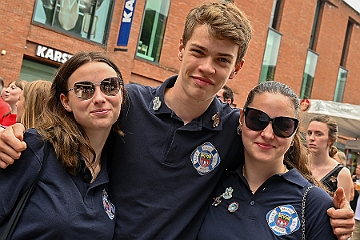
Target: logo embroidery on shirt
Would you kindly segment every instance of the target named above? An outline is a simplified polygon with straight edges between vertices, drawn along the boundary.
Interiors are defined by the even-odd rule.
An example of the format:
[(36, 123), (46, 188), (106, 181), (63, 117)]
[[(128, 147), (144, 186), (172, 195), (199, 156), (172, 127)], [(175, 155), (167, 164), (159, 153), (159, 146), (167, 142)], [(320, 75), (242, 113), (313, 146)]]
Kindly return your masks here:
[(113, 220), (115, 215), (115, 207), (110, 201), (108, 197), (108, 194), (105, 189), (103, 189), (103, 193), (102, 198), (104, 209), (106, 213), (111, 220)]
[(193, 167), (197, 170), (200, 175), (205, 175), (207, 174), (216, 168), (219, 164), (221, 160), (217, 150), (216, 149), (210, 142), (205, 142), (205, 143), (197, 147), (193, 152), (190, 157), (193, 164)]
[(283, 205), (275, 208), (269, 211), (266, 215), (266, 219), (268, 224), (270, 228), (277, 236), (288, 235), (298, 230), (300, 226), (300, 222), (299, 217), (296, 211), (292, 205)]

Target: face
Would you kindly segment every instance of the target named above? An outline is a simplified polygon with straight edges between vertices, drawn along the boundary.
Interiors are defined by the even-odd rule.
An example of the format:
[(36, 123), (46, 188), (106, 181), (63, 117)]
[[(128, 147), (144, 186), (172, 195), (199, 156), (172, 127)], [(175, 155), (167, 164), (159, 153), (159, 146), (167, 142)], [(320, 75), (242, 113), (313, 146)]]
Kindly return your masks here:
[(67, 95), (61, 94), (60, 98), (66, 110), (73, 113), (75, 120), (81, 125), (88, 136), (91, 131), (95, 131), (104, 130), (109, 131), (118, 118), (120, 113), (122, 100), (122, 87), (119, 92), (113, 96), (108, 96), (100, 90), (100, 83), (103, 79), (111, 77), (117, 77), (115, 70), (105, 63), (99, 62), (89, 62), (78, 68), (70, 77), (67, 84), (68, 89), (73, 88), (75, 83), (85, 81), (89, 81), (95, 84), (95, 91), (92, 97), (86, 100), (79, 99), (73, 90), (69, 91)]
[(11, 82), (7, 88), (4, 88), (4, 93), (3, 95), (4, 101), (10, 104), (16, 104), (18, 102), (20, 95), (22, 91), (22, 89), (16, 86), (14, 81), (12, 84)]
[(313, 122), (310, 122), (307, 130), (306, 139), (309, 151), (313, 153), (318, 153), (325, 152), (327, 153), (331, 142), (328, 136), (329, 130), (326, 123), (324, 123), (316, 121), (311, 121)]
[(187, 43), (185, 47), (180, 40), (179, 51), (179, 58), (182, 62), (177, 82), (181, 85), (182, 92), (189, 98), (199, 101), (212, 101), (217, 92), (226, 84), (227, 80), (235, 77), (245, 61), (236, 64), (236, 62), (239, 46), (229, 40), (222, 40), (215, 38), (209, 34), (207, 25), (200, 25), (195, 27), (192, 36)]
[(355, 170), (355, 173), (358, 175), (360, 175), (360, 166), (357, 166)]
[[(246, 161), (255, 161), (261, 163), (282, 163), (284, 155), (289, 148), (293, 139), (294, 134), (287, 138), (283, 138), (276, 135), (273, 131), (272, 122), (270, 122), (263, 130), (255, 131), (248, 128), (245, 122), (244, 113), (241, 116), (241, 122), (242, 136), (245, 152), (245, 157)], [(296, 118), (295, 110), (291, 99), (280, 94), (266, 93), (262, 93), (254, 96), (253, 102), (248, 107), (263, 111), (265, 113), (271, 118), (280, 117), (285, 117)]]
[(21, 118), (25, 109), (25, 102), (24, 91), (22, 91), (20, 95), (20, 99), (19, 100), (16, 104), (17, 107), (17, 111), (16, 122), (20, 122), (21, 120)]

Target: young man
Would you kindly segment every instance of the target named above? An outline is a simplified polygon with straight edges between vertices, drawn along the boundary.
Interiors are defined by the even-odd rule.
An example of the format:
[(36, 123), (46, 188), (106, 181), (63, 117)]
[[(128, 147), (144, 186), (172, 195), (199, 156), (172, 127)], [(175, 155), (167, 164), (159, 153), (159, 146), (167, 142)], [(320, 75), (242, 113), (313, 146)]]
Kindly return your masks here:
[[(121, 128), (125, 134), (125, 138), (117, 138), (113, 141), (114, 147), (108, 150), (114, 155), (109, 171), (112, 199), (116, 207), (117, 224), (114, 239), (195, 239), (206, 211), (206, 207), (212, 192), (222, 173), (227, 168), (236, 167), (243, 159), (243, 152), (241, 139), (236, 132), (239, 121), (239, 111), (219, 102), (215, 98), (216, 94), (226, 83), (229, 79), (233, 79), (244, 64), (244, 58), (251, 36), (252, 30), (249, 20), (235, 5), (229, 2), (206, 3), (190, 11), (187, 17), (184, 31), (179, 47), (178, 57), (181, 62), (179, 74), (166, 80), (161, 86), (154, 88), (128, 84), (128, 92), (130, 99), (121, 119)], [(4, 130), (0, 137), (0, 166), (4, 166), (20, 156), (18, 152), (24, 148), (21, 142), (15, 139), (14, 135), (22, 139), (22, 128), (16, 127), (13, 134), (12, 128)], [(336, 231), (340, 234), (350, 234), (353, 227), (353, 212), (347, 209), (335, 210)], [(336, 204), (345, 204), (340, 199)]]
[(230, 104), (230, 106), (235, 107), (237, 106), (233, 103), (234, 101), (234, 96), (233, 92), (231, 88), (225, 85), (224, 85), (222, 89), (221, 89), (217, 92), (216, 97), (222, 101), (222, 102), (226, 103), (226, 102)]

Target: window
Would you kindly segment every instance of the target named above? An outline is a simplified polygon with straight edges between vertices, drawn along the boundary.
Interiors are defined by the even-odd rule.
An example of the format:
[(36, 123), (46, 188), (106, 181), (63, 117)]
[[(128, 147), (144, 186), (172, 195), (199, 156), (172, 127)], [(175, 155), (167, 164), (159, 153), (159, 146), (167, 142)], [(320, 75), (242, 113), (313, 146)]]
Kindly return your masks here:
[(270, 28), (269, 28), (267, 41), (263, 60), (261, 72), (260, 77), (260, 82), (269, 81), (274, 80), (277, 61), (280, 46), (281, 38), (281, 34)]
[(274, 29), (278, 29), (279, 27), (280, 20), (281, 12), (283, 4), (283, 1), (281, 0), (274, 0), (273, 5), (270, 21), (270, 27)]
[(310, 98), (312, 90), (317, 63), (318, 59), (318, 54), (315, 53), (310, 50), (308, 50), (308, 56), (307, 54), (306, 64), (304, 72), (303, 79), (300, 96), (301, 99), (308, 98)]
[(23, 59), (20, 75), (20, 79), (25, 80), (28, 82), (41, 79), (44, 80), (52, 81), (55, 74), (57, 70), (57, 67), (50, 65), (37, 62), (27, 59)]
[(276, 67), (280, 46), (282, 35), (275, 30), (279, 28), (281, 15), (282, 14), (281, 10), (283, 5), (283, 0), (274, 0), (269, 25), (268, 35), (267, 40), (260, 76), (259, 82), (270, 81), (274, 80)]
[(303, 76), (303, 80), (301, 89), (300, 94), (300, 98), (304, 99), (305, 98), (310, 98), (312, 90), (317, 63), (319, 57), (315, 50), (317, 42), (317, 38), (319, 33), (319, 26), (324, 6), (325, 2), (321, 0), (318, 0), (317, 3), (311, 34), (310, 39), (307, 57), (306, 60), (306, 64)]
[(346, 81), (348, 72), (347, 70), (341, 67), (339, 69), (336, 86), (334, 97), (333, 101), (336, 102), (342, 102), (344, 94)]
[(42, 24), (50, 28), (72, 35), (99, 43), (104, 44), (107, 38), (107, 34), (109, 31), (110, 17), (113, 5), (113, 0), (40, 0), (36, 0), (33, 18), (33, 22), (36, 23)]
[(159, 62), (163, 40), (166, 25), (170, 4), (170, 0), (147, 0), (145, 7), (145, 11), (143, 19), (139, 42), (137, 51), (136, 56), (155, 62)]

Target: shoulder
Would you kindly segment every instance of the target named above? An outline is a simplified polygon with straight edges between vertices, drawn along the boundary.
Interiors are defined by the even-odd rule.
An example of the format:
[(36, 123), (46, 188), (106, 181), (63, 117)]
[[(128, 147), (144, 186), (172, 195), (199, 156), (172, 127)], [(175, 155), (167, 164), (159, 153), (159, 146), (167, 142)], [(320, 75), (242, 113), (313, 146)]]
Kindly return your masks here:
[(41, 158), (42, 160), (44, 147), (45, 145), (45, 141), (43, 140), (41, 135), (33, 128), (29, 129), (27, 129), (24, 134), (24, 140), (27, 145), (27, 147), (25, 151), (23, 152), (22, 153), (20, 158), (25, 158), (31, 155), (35, 156), (38, 160), (39, 162)]
[(341, 171), (339, 172), (339, 176), (343, 175), (342, 176), (350, 177), (351, 179), (351, 174), (350, 170), (346, 167), (342, 167)]

